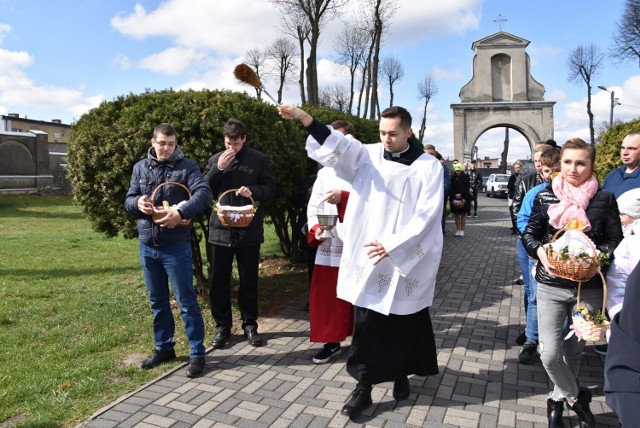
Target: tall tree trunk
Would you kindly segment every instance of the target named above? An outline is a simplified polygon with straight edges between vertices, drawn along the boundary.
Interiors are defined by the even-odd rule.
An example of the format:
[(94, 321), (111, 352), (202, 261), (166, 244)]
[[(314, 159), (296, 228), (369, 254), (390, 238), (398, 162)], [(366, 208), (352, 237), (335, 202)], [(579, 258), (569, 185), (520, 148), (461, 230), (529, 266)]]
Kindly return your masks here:
[(318, 105), (319, 101), (318, 74), (317, 76), (317, 46), (320, 32), (318, 24), (312, 26), (311, 30), (310, 49), (309, 56), (307, 59), (307, 69), (306, 73), (307, 81), (307, 100), (309, 104)]
[(305, 39), (304, 34), (302, 27), (298, 26), (298, 37), (300, 52), (300, 65), (299, 86), (301, 101), (301, 105), (306, 105), (305, 86), (305, 73), (304, 42)]
[(352, 114), (353, 102), (355, 94), (354, 92), (355, 80), (355, 71), (354, 71), (350, 73), (350, 91), (348, 107), (348, 113)]
[(372, 60), (367, 63), (366, 75), (366, 79), (367, 83), (365, 89), (365, 102), (364, 106), (363, 117), (366, 118), (368, 114), (370, 106), (372, 110), (373, 108), (371, 102), (371, 98), (370, 96), (372, 84), (371, 83), (371, 77), (372, 73), (371, 72)]
[(587, 110), (587, 111), (589, 119), (589, 127), (590, 131), (591, 145), (595, 145), (595, 136), (594, 121), (594, 117), (593, 113), (591, 109), (591, 93), (590, 86), (588, 86)]
[(501, 166), (506, 172), (507, 164), (507, 160), (509, 141), (509, 128), (505, 126), (505, 137), (503, 145), (503, 151), (501, 155)]
[(419, 137), (418, 139), (422, 142), (424, 138), (426, 127), (426, 117), (428, 104), (428, 100), (425, 101), (425, 102), (421, 124), (419, 132)]
[(376, 111), (375, 107), (378, 107), (378, 79), (379, 57), (383, 27), (379, 11), (377, 8), (375, 14), (374, 37), (374, 51), (372, 64), (371, 83), (372, 90), (371, 91), (371, 107), (369, 119), (376, 119)]

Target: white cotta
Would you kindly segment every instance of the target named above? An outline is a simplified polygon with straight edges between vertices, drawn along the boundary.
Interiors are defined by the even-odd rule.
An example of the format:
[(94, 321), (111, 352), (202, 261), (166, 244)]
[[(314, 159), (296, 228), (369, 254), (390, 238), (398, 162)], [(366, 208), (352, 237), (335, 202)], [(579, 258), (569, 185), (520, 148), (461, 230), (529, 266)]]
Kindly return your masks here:
[[(436, 278), (441, 257), (443, 241), (441, 222), (443, 206), (443, 175), (441, 163), (433, 157), (423, 154), (409, 166), (383, 159), (384, 149), (381, 143), (364, 145), (350, 136), (346, 136), (330, 128), (331, 136), (321, 145), (310, 136), (307, 140), (307, 152), (310, 157), (324, 165), (333, 167), (337, 176), (352, 184), (351, 191), (345, 214), (343, 226), (343, 252), (340, 266), (337, 291), (338, 297), (360, 307), (367, 308), (386, 315), (390, 313), (401, 315), (412, 314), (432, 305)], [(364, 244), (378, 240), (389, 255), (374, 266), (375, 259), (369, 259)]]
[[(338, 215), (337, 205), (326, 202), (322, 202), (326, 195), (327, 191), (334, 189), (349, 191), (351, 187), (346, 181), (336, 176), (335, 170), (330, 167), (325, 167), (319, 170), (307, 207), (307, 216), (309, 229), (318, 224), (317, 214), (331, 214)], [(333, 238), (325, 239), (319, 246), (316, 253), (315, 263), (319, 265), (338, 267), (341, 259), (343, 248), (343, 242), (341, 238), (343, 231), (343, 225), (339, 220), (332, 229)]]

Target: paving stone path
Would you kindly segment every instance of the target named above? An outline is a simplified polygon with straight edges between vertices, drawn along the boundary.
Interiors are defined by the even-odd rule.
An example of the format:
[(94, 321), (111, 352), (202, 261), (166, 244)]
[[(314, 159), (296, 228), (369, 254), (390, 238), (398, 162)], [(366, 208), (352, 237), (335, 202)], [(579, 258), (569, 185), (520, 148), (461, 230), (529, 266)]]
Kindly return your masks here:
[[(248, 345), (241, 336), (236, 336), (225, 349), (211, 350), (207, 355), (207, 368), (203, 377), (188, 379), (183, 368), (175, 369), (97, 412), (80, 426), (88, 428), (131, 427), (283, 427), (546, 427), (546, 399), (551, 387), (539, 359), (532, 365), (519, 365), (517, 358), (520, 348), (514, 341), (523, 330), (524, 317), (522, 287), (513, 284), (519, 273), (515, 251), (516, 239), (510, 232), (510, 224), (505, 199), (490, 199), (481, 194), (479, 216), (468, 220), (465, 237), (454, 237), (455, 227), (452, 218), (447, 219), (444, 251), (431, 315), (436, 336), (440, 374), (429, 378), (410, 377), (411, 395), (407, 400), (396, 403), (392, 396), (392, 383), (375, 385), (372, 393), (374, 405), (353, 422), (339, 412), (356, 383), (345, 371), (345, 361), (349, 343), (344, 344), (342, 354), (329, 364), (315, 365), (310, 360), (320, 346), (308, 341), (309, 324), (307, 313), (302, 310), (304, 302), (294, 302), (276, 317), (262, 320), (260, 328), (266, 343), (261, 349)], [(599, 427), (617, 427), (616, 415), (606, 406), (602, 390), (604, 358), (597, 355), (589, 345), (585, 350), (580, 376), (581, 384), (594, 390), (594, 400), (591, 405)], [(573, 427), (580, 425), (575, 414), (565, 412), (565, 425)]]

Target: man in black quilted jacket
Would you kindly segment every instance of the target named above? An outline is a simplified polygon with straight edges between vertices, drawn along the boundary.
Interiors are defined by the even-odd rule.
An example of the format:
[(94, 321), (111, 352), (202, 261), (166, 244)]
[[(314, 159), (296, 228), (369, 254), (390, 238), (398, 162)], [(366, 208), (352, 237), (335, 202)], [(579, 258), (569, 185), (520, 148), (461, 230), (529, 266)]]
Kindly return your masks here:
[[(252, 346), (262, 346), (262, 340), (258, 332), (258, 271), (260, 247), (264, 241), (263, 220), (265, 209), (262, 202), (273, 197), (276, 191), (275, 179), (267, 156), (261, 152), (246, 145), (246, 126), (238, 119), (229, 119), (224, 126), (224, 142), (226, 149), (217, 153), (209, 159), (205, 172), (205, 177), (219, 205), (245, 206), (252, 200), (259, 204), (251, 223), (243, 227), (227, 227), (221, 223), (215, 210), (211, 214), (208, 242), (211, 260), (210, 303), (212, 315), (216, 323), (216, 333), (212, 342), (213, 348), (222, 348), (230, 338), (232, 323), (230, 287), (233, 259), (237, 261), (239, 280), (238, 300), (244, 335)], [(227, 193), (220, 199), (224, 192), (234, 189)]]

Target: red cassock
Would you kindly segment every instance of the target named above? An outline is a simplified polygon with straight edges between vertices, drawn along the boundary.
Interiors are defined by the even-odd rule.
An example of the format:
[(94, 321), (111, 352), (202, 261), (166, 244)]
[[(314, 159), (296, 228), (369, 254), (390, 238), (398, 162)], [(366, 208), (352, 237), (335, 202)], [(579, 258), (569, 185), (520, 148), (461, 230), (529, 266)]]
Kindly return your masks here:
[[(311, 342), (327, 343), (332, 342), (338, 343), (342, 341), (353, 333), (354, 314), (352, 304), (336, 297), (337, 280), (339, 268), (316, 263), (313, 270), (309, 302), (310, 330), (310, 338)], [(315, 239), (315, 232), (319, 226), (314, 224), (308, 235), (308, 244), (313, 247), (318, 247), (322, 242)], [(342, 200), (338, 207), (339, 220), (342, 221), (349, 192), (342, 191)]]

